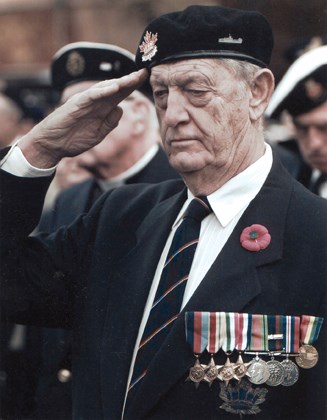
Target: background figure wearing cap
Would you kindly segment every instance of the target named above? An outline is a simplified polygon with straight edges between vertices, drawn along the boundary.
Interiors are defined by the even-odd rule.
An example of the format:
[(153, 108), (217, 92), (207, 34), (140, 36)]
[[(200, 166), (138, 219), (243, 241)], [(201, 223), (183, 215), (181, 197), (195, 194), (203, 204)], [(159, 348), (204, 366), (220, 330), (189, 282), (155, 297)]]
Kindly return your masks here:
[(0, 148), (2, 148), (10, 145), (16, 138), (19, 135), (21, 127), (20, 125), (22, 120), (23, 114), (22, 110), (11, 98), (4, 94), (0, 93), (0, 125), (1, 129), (0, 136)]
[[(67, 186), (71, 183), (76, 185), (65, 189), (56, 199), (53, 206), (47, 206), (40, 222), (38, 230), (52, 232), (64, 225), (68, 225), (79, 215), (88, 211), (103, 192), (123, 185), (143, 182), (154, 183), (180, 177), (169, 164), (166, 156), (162, 149), (154, 103), (150, 100), (151, 88), (145, 84), (120, 103), (123, 110), (123, 115), (117, 128), (107, 135), (101, 143), (80, 155), (75, 157), (63, 159), (60, 163), (53, 183)], [(65, 46), (56, 53), (51, 68), (51, 77), (53, 88), (61, 92), (61, 103), (64, 103), (77, 93), (83, 92), (98, 81), (120, 77), (136, 70), (134, 56), (128, 51), (115, 45), (86, 42), (77, 42)], [(48, 329), (44, 329), (42, 336), (43, 348), (42, 355), (43, 361), (38, 388), (36, 418), (44, 419), (71, 418), (71, 339), (69, 331)], [(78, 182), (84, 176), (84, 182)], [(79, 72), (77, 62), (81, 68)]]
[(287, 147), (295, 147), (303, 159), (296, 178), (312, 191), (327, 199), (327, 74), (327, 46), (320, 46), (300, 56), (290, 67), (276, 88), (266, 112), (267, 118), (276, 119), (285, 114), (290, 116), (295, 136), (295, 141), (286, 142)]
[[(271, 27), (260, 13), (218, 7), (192, 6), (183, 11), (162, 16), (151, 22), (144, 32), (136, 58), (137, 65), (146, 69), (112, 82), (102, 82), (70, 100), (20, 141), (2, 160), (1, 182), (8, 184), (1, 197), (4, 210), (10, 201), (19, 216), (3, 212), (1, 233), (8, 241), (1, 242), (5, 264), (1, 269), (2, 304), (3, 316), (73, 328), (73, 412), (76, 419), (120, 419), (123, 412), (126, 419), (230, 419), (255, 412), (258, 419), (308, 419), (325, 417), (326, 355), (324, 329), (316, 344), (320, 355), (318, 367), (302, 373), (294, 386), (253, 385), (244, 377), (241, 382), (214, 380), (210, 388), (206, 382), (196, 387), (187, 378), (195, 360), (193, 347), (185, 340), (185, 311), (224, 312), (270, 315), (276, 314), (326, 316), (326, 232), (327, 202), (312, 194), (289, 175), (264, 141), (262, 118), (274, 89), (274, 78), (268, 67), (273, 42)], [(53, 234), (21, 240), (36, 222), (45, 190), (50, 181), (46, 177), (60, 158), (82, 152), (99, 142), (104, 132), (114, 128), (121, 114), (117, 104), (145, 79), (147, 71), (150, 75), (163, 144), (172, 166), (182, 174), (183, 180), (172, 180), (154, 185), (130, 185), (115, 189), (103, 195), (88, 213)], [(182, 268), (177, 262), (197, 242), (196, 238), (170, 259), (168, 253), (173, 235), (185, 224), (182, 218), (191, 203), (211, 212), (202, 220), (199, 240), (190, 271), (153, 303), (158, 287), (172, 261), (177, 264), (176, 271)], [(139, 366), (137, 355), (143, 333), (157, 308), (169, 302), (175, 314), (157, 328), (142, 344), (142, 348), (167, 334), (165, 340), (153, 347), (155, 354), (143, 360), (149, 364), (134, 381), (133, 374)], [(27, 178), (12, 165), (17, 160), (33, 166), (33, 178)], [(32, 206), (21, 205), (21, 194), (33, 191), (37, 194)], [(226, 364), (226, 354), (221, 349), (215, 356), (215, 364)], [(267, 341), (265, 328), (254, 328), (252, 332)], [(240, 243), (250, 225), (254, 231), (247, 238), (249, 243)], [(200, 363), (209, 364), (210, 356), (206, 351), (200, 357)], [(270, 231), (264, 244), (261, 235), (265, 227)], [(291, 344), (285, 330), (283, 346)], [(210, 208), (198, 196), (207, 196)], [(242, 355), (246, 361), (253, 360), (250, 355)], [(226, 344), (228, 332), (220, 338)], [(237, 356), (235, 351), (230, 357), (233, 363)], [(182, 304), (176, 297), (181, 290)], [(163, 308), (157, 315), (166, 315)]]
[[(100, 144), (91, 150), (77, 157), (63, 159), (57, 168), (57, 172), (48, 192), (45, 204), (46, 215), (42, 219), (40, 228), (48, 230), (54, 229), (60, 225), (70, 223), (76, 215), (89, 209), (95, 200), (102, 192), (120, 185), (141, 182), (158, 182), (168, 179), (178, 177), (177, 173), (171, 168), (162, 149), (157, 120), (153, 103), (151, 89), (148, 83), (144, 83), (141, 87), (122, 102), (124, 113), (117, 129), (104, 138)], [(133, 53), (114, 45), (101, 43), (83, 42), (76, 42), (63, 47), (55, 54), (51, 67), (51, 78), (53, 88), (61, 93), (61, 104), (77, 93), (84, 91), (98, 81), (121, 77), (136, 70)], [(64, 194), (58, 201), (53, 210), (53, 202), (60, 190), (81, 182), (92, 177), (89, 181)], [(66, 204), (70, 202), (68, 210)]]

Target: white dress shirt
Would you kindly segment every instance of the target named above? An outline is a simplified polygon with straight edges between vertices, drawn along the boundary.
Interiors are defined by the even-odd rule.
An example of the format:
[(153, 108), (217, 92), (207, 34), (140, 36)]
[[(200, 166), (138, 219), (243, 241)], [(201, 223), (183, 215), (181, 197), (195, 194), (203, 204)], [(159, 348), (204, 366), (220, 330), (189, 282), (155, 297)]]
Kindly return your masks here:
[[(318, 192), (317, 192), (320, 197), (325, 198), (327, 199), (327, 181), (323, 181), (325, 182), (322, 182), (318, 189)], [(313, 185), (315, 181), (316, 182), (322, 173), (322, 172), (316, 169), (314, 169), (311, 178), (311, 182)]]

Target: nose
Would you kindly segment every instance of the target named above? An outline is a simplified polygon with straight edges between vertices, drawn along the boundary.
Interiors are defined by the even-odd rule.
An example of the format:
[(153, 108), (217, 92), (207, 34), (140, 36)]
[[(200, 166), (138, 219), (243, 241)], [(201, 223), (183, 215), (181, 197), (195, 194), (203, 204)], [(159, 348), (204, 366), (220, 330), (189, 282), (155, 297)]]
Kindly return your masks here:
[(326, 144), (326, 134), (324, 135), (319, 128), (318, 128), (313, 125), (312, 125), (308, 127), (307, 134), (307, 140), (309, 145), (312, 150), (316, 150), (320, 148), (325, 142)]
[(85, 167), (91, 166), (95, 164), (96, 160), (96, 156), (95, 156), (93, 148), (93, 149), (88, 150), (77, 156), (76, 157), (76, 161), (78, 166)]
[(189, 121), (189, 114), (187, 110), (187, 102), (183, 95), (179, 91), (170, 90), (168, 94), (167, 103), (164, 116), (165, 124), (169, 127), (175, 127), (179, 125)]

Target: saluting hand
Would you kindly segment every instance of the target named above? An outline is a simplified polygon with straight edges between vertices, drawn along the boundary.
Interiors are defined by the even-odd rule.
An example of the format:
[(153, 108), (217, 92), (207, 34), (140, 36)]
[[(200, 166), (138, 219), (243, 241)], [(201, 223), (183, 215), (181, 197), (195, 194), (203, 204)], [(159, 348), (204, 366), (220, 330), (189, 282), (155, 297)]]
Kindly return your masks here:
[(77, 155), (91, 148), (103, 140), (105, 136), (117, 126), (122, 114), (122, 109), (117, 105), (144, 82), (147, 76), (147, 71), (143, 69), (121, 78), (99, 82), (84, 92), (76, 94), (64, 104), (55, 110), (20, 140), (19, 146), (30, 164), (39, 168), (49, 168), (56, 165), (64, 157)]

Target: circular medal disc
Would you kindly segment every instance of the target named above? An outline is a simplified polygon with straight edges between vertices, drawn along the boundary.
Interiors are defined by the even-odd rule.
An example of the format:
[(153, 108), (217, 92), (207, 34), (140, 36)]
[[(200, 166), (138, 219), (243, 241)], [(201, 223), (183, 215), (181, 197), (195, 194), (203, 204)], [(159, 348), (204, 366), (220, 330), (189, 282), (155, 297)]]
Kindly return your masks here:
[(302, 345), (299, 349), (299, 354), (295, 359), (296, 363), (302, 368), (307, 369), (309, 369), (313, 367), (317, 364), (319, 356), (317, 351), (316, 348), (311, 345)]
[(241, 355), (240, 353), (237, 360), (234, 364), (234, 372), (237, 380), (238, 378), (239, 382), (247, 373), (247, 366), (248, 364), (245, 365)]
[(197, 383), (201, 382), (204, 378), (205, 376), (205, 372), (204, 368), (200, 365), (196, 365), (191, 368), (190, 367), (189, 375), (189, 379), (194, 382)]
[(200, 363), (198, 359), (197, 359), (193, 367), (190, 368), (189, 376), (188, 376), (191, 381), (197, 383), (202, 382), (205, 376), (205, 372), (204, 368)]
[(283, 383), (285, 373), (284, 372), (284, 368), (279, 361), (275, 360), (271, 360), (267, 362), (267, 364), (269, 371), (269, 377), (267, 381), (266, 382), (267, 385), (272, 386), (277, 386)]
[(284, 379), (281, 385), (284, 386), (290, 386), (294, 385), (297, 381), (299, 377), (299, 369), (296, 364), (292, 361), (288, 359), (286, 359), (281, 362), (284, 368)]
[(218, 378), (218, 368), (215, 366), (211, 366), (207, 371), (206, 369), (205, 377), (208, 382), (212, 382)]
[(252, 363), (249, 365), (248, 370), (248, 374), (250, 375), (248, 378), (249, 381), (257, 385), (265, 383), (269, 378), (270, 373), (269, 372), (269, 367), (268, 369), (267, 364), (264, 360), (260, 359), (254, 359)]
[(219, 371), (219, 378), (223, 381), (227, 381), (231, 380), (234, 376), (234, 370), (232, 366), (228, 366), (224, 365)]
[(234, 371), (237, 378), (239, 379), (243, 378), (246, 374), (247, 373), (247, 369), (243, 362), (239, 362), (234, 365)]

